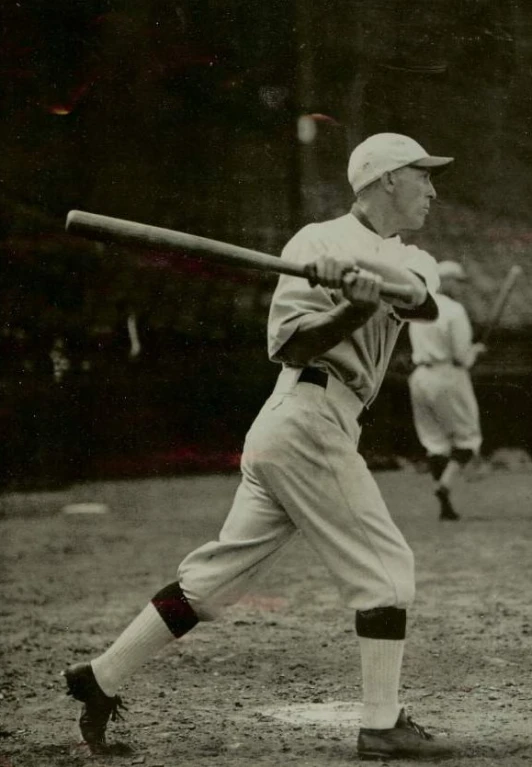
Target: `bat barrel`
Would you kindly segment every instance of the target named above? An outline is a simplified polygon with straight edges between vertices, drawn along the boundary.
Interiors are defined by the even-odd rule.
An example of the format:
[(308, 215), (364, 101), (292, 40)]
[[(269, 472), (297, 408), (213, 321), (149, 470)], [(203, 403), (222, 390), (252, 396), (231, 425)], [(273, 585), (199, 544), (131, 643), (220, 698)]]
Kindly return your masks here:
[(522, 274), (523, 270), (521, 266), (514, 264), (509, 270), (501, 286), (491, 310), (486, 326), (480, 340), (486, 344), (491, 335), (499, 323), (505, 310), (512, 292), (518, 279)]
[[(264, 271), (280, 271), (280, 259), (254, 250), (195, 235), (155, 226), (81, 211), (73, 210), (67, 216), (66, 229), (69, 233), (93, 240), (112, 242), (125, 245), (169, 252), (184, 251), (207, 255), (215, 262), (234, 264)], [(285, 273), (303, 276), (303, 268), (296, 267)]]

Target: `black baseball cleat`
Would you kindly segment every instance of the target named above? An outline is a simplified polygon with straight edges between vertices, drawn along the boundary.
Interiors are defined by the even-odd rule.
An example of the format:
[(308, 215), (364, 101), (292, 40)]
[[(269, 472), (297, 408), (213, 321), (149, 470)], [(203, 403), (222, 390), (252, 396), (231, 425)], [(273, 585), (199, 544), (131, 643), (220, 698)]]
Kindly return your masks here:
[(434, 491), (440, 503), (440, 520), (453, 520), (455, 521), (460, 519), (460, 515), (455, 510), (450, 500), (449, 490), (443, 486)]
[(110, 717), (113, 722), (122, 717), (118, 710), (120, 708), (126, 708), (119, 696), (109, 697), (102, 691), (95, 678), (91, 665), (87, 664), (77, 664), (68, 668), (64, 673), (67, 685), (67, 694), (80, 701), (84, 704), (79, 721), (79, 725), (83, 738), (88, 745), (92, 753), (102, 753), (109, 750), (105, 740), (106, 727)]
[(453, 755), (454, 751), (452, 745), (439, 742), (422, 727), (414, 722), (402, 709), (394, 728), (382, 730), (365, 728), (361, 728), (359, 732), (357, 747), (359, 757), (364, 760), (397, 758), (427, 760), (436, 759), (442, 759)]

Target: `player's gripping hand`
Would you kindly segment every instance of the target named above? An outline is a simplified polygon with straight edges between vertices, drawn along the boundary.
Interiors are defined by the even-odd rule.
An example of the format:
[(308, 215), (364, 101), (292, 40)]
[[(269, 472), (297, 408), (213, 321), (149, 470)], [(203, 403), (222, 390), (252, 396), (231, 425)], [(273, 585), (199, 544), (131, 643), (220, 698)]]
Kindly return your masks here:
[(331, 288), (342, 289), (344, 276), (348, 273), (358, 271), (356, 260), (351, 257), (346, 256), (339, 247), (334, 247), (323, 251), (316, 259), (305, 266), (305, 274), (311, 286), (320, 285)]
[(342, 281), (342, 291), (345, 298), (357, 309), (363, 314), (367, 314), (368, 318), (376, 311), (380, 303), (380, 294), (381, 286), (383, 281), (381, 276), (371, 272), (359, 268), (356, 272), (351, 271), (344, 274)]

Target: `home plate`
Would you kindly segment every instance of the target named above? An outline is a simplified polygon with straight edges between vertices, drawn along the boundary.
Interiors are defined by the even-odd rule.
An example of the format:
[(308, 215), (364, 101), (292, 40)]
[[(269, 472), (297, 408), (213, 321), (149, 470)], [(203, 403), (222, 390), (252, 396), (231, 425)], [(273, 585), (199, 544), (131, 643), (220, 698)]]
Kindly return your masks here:
[(354, 702), (331, 701), (327, 703), (296, 704), (283, 706), (271, 707), (267, 709), (261, 709), (261, 714), (295, 725), (310, 725), (342, 728), (347, 727), (351, 728), (358, 726), (361, 720), (362, 704)]
[(89, 502), (83, 503), (72, 503), (67, 505), (62, 508), (62, 513), (67, 514), (106, 514), (109, 510), (107, 505), (101, 503)]

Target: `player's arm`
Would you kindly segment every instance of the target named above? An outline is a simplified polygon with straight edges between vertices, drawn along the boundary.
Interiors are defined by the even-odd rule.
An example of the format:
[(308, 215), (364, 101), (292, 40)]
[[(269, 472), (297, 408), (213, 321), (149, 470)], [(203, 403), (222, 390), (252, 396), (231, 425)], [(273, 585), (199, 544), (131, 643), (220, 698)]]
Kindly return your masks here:
[(394, 304), (395, 312), (400, 319), (407, 321), (433, 321), (438, 318), (439, 310), (436, 301), (427, 288), (424, 278), (412, 271), (411, 273), (419, 279), (425, 286), (425, 300), (420, 304), (412, 308), (411, 306), (406, 308)]
[(471, 325), (468, 317), (464, 308), (459, 306), (449, 324), (449, 329), (453, 358), (456, 363), (468, 369), (474, 365), (478, 356), (486, 351), (485, 345), (480, 343), (473, 343), (473, 335)]
[(355, 272), (351, 269), (342, 276), (340, 286), (345, 299), (328, 311), (310, 312), (299, 317), (297, 328), (276, 354), (276, 358), (294, 365), (305, 365), (310, 361), (335, 346), (368, 321), (378, 308), (380, 301), (380, 286), (383, 280), (379, 275), (361, 270)]
[(411, 269), (390, 263), (390, 259), (386, 259), (377, 255), (370, 258), (357, 257), (356, 262), (351, 258), (339, 258), (335, 252), (325, 252), (322, 256), (306, 266), (306, 270), (310, 281), (334, 288), (341, 288), (343, 275), (357, 267), (380, 276), (381, 280), (401, 285), (410, 289), (413, 298), (406, 300), (396, 298), (393, 302), (394, 307), (410, 310), (414, 310), (424, 305), (427, 300), (428, 294), (427, 288), (423, 279)]

